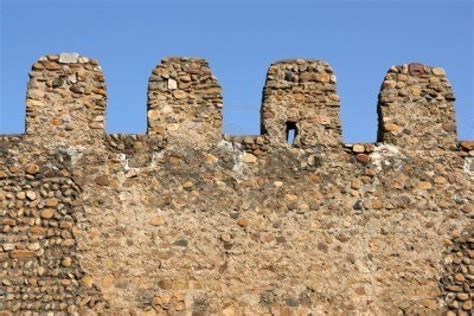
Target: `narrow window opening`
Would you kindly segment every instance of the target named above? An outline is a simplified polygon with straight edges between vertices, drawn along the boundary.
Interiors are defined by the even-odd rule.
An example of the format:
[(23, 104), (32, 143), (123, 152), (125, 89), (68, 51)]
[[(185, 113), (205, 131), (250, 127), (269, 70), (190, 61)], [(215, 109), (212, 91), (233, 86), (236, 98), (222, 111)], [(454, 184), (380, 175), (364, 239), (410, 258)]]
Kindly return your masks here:
[(286, 125), (286, 139), (288, 144), (295, 144), (295, 141), (298, 135), (298, 130), (295, 122), (287, 122)]

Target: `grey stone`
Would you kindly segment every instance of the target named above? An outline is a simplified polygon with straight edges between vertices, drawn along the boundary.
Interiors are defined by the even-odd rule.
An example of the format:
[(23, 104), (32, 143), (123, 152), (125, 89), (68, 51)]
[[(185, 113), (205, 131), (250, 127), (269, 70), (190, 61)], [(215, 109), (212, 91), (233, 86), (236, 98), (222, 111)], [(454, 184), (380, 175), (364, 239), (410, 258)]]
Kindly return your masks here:
[(169, 78), (171, 79), (168, 79), (168, 88), (169, 90), (173, 90), (177, 89), (177, 82), (173, 79)]

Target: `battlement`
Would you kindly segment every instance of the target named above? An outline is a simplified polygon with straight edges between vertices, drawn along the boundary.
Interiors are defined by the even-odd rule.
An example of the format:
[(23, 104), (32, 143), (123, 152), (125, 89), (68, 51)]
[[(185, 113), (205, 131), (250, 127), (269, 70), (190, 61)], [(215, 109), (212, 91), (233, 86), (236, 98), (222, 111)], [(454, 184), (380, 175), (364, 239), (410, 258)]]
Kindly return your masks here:
[(379, 121), (378, 140), (409, 148), (416, 148), (420, 146), (424, 148), (431, 148), (435, 147), (448, 148), (453, 146), (456, 140), (456, 129), (454, 109), (453, 103), (455, 99), (451, 86), (446, 77), (443, 69), (438, 67), (431, 67), (417, 63), (413, 63), (408, 65), (396, 66), (391, 67), (384, 79), (379, 97), (378, 109)]
[(32, 67), (27, 93), (26, 106), (26, 135), (39, 136), (45, 141), (65, 146), (76, 145), (91, 145), (100, 140), (104, 132), (106, 103), (106, 93), (103, 73), (96, 60), (82, 57), (75, 53), (57, 55), (50, 55), (40, 58)]
[(474, 141), (457, 142), (452, 90), (442, 68), (411, 64), (391, 67), (383, 81), (377, 108), (379, 116), (378, 143), (343, 144), (335, 73), (324, 61), (299, 59), (279, 61), (270, 66), (263, 91), (261, 114), (261, 135), (222, 135), (222, 90), (205, 59), (168, 57), (152, 70), (148, 87), (147, 134), (109, 134), (105, 133), (106, 88), (99, 62), (73, 53), (43, 56), (32, 68), (27, 94), (26, 134), (0, 137), (0, 316), (25, 315), (225, 315), (414, 315), (425, 314), (467, 315), (474, 313)]
[[(33, 65), (28, 86), (26, 106), (26, 136), (40, 136), (46, 142), (60, 146), (91, 146), (101, 141), (105, 134), (106, 91), (103, 73), (97, 61), (74, 53), (43, 56)], [(290, 132), (295, 135), (291, 145), (304, 148), (317, 146), (337, 148), (342, 146), (341, 124), (339, 116), (340, 98), (337, 93), (335, 75), (330, 65), (322, 61), (314, 60), (295, 59), (276, 62), (270, 66), (265, 83), (261, 111), (261, 133), (274, 146), (288, 145)], [(147, 135), (166, 143), (181, 143), (191, 146), (210, 146), (222, 139), (222, 112), (223, 102), (220, 85), (205, 60), (198, 58), (181, 58), (171, 57), (163, 60), (151, 73), (148, 88)], [(412, 149), (436, 147), (448, 149), (456, 147), (456, 129), (452, 89), (442, 69), (415, 63), (391, 67), (383, 81), (377, 108), (379, 118), (378, 141)]]

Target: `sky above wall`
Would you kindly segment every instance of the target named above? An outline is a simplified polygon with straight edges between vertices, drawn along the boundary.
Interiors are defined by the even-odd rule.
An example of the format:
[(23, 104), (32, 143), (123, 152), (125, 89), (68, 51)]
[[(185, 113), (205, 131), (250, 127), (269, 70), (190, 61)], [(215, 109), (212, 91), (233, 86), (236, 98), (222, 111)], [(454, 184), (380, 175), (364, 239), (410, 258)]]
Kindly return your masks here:
[(50, 53), (75, 52), (98, 59), (104, 71), (108, 89), (107, 133), (146, 133), (146, 92), (148, 78), (153, 67), (165, 56), (196, 56), (206, 58), (223, 88), (224, 104), (224, 133), (235, 135), (260, 134), (259, 112), (266, 71), (271, 63), (278, 60), (297, 57), (327, 60), (336, 72), (338, 92), (341, 97), (341, 115), (344, 142), (372, 142), (376, 140), (377, 126), (377, 97), (384, 75), (391, 65), (415, 62), (444, 67), (456, 95), (456, 114), (459, 139), (474, 139), (473, 54), (473, 2), (469, 0), (329, 1), (174, 1), (107, 1), (0, 0), (0, 77), (0, 134), (18, 134), (24, 132), (25, 94), (29, 68), (39, 57)]

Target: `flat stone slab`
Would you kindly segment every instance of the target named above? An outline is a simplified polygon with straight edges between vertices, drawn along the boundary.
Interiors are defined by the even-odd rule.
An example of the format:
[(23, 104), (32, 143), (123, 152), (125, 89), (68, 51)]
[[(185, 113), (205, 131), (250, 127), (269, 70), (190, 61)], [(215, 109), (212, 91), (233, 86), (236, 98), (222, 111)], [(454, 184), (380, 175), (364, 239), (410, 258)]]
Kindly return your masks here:
[(79, 58), (79, 54), (77, 53), (61, 53), (59, 59), (59, 63), (69, 64), (70, 63), (77, 63)]

